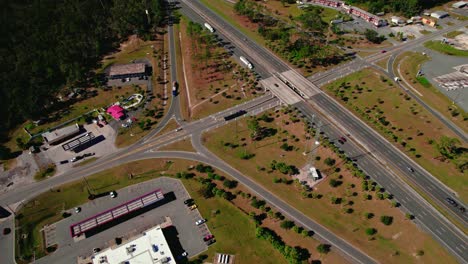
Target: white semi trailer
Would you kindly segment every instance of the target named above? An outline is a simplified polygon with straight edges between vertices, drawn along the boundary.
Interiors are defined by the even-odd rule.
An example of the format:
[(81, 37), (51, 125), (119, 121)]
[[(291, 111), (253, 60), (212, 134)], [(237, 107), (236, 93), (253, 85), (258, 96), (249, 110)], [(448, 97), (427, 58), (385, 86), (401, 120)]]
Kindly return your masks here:
[(214, 28), (209, 24), (208, 23), (204, 23), (204, 25), (212, 34), (214, 32)]
[(253, 66), (251, 62), (244, 57), (242, 56), (240, 56), (240, 60), (250, 69), (253, 69)]

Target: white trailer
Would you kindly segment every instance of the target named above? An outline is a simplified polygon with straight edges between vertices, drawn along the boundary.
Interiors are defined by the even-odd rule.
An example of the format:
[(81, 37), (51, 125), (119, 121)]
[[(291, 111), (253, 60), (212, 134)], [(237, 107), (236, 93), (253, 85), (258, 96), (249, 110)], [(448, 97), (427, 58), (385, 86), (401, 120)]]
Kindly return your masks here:
[(204, 23), (204, 25), (212, 34), (214, 32), (214, 28), (209, 24), (208, 23)]
[(253, 69), (253, 66), (250, 61), (248, 61), (245, 57), (241, 56), (240, 55), (240, 59), (249, 69)]

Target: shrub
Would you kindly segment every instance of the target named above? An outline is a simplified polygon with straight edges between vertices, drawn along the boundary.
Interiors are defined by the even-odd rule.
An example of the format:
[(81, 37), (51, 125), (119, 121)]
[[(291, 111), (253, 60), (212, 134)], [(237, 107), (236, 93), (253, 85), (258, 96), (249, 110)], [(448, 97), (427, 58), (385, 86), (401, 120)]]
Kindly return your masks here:
[(236, 187), (237, 187), (238, 182), (234, 180), (230, 181), (232, 180), (225, 180), (223, 183), (224, 186), (230, 189), (232, 189)]
[(368, 219), (372, 219), (374, 216), (374, 214), (369, 212), (365, 212), (367, 213), (364, 213), (365, 218)]
[(342, 184), (342, 181), (341, 181), (334, 179), (330, 179), (329, 184), (331, 185), (329, 186), (336, 187), (337, 187)]
[(412, 214), (408, 213), (407, 214), (406, 212), (405, 217), (410, 220), (414, 219), (414, 216)]
[(335, 159), (333, 159), (329, 157), (325, 159), (324, 162), (326, 165), (331, 166), (332, 166), (336, 163)]
[(374, 228), (367, 228), (365, 231), (366, 234), (370, 236), (371, 236), (377, 233), (377, 230)]
[(383, 224), (389, 226), (387, 225), (391, 225), (393, 221), (393, 217), (389, 216), (382, 216), (381, 215), (380, 220)]
[(318, 245), (316, 249), (317, 249), (318, 252), (322, 254), (326, 254), (330, 252), (330, 248), (331, 246), (327, 244), (321, 244), (319, 245)]
[(282, 222), (281, 221), (280, 227), (284, 229), (290, 229), (294, 227), (295, 225), (293, 221), (286, 220)]

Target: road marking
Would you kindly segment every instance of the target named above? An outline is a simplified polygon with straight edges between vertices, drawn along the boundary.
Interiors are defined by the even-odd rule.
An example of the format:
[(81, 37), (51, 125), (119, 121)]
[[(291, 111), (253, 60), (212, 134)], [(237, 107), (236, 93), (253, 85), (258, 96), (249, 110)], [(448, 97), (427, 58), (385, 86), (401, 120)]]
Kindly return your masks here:
[(425, 216), (427, 216), (427, 213), (425, 211), (421, 211), (421, 213)]
[(461, 250), (458, 246), (456, 247), (455, 248), (455, 249), (462, 253), (465, 251)]
[(438, 229), (434, 230), (439, 234), (442, 235), (442, 234)]

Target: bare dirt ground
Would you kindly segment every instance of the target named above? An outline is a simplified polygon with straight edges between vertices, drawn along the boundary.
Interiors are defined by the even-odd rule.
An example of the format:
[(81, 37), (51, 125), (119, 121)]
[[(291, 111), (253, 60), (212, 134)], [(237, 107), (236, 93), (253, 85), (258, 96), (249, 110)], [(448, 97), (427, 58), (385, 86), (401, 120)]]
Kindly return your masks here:
[(34, 156), (25, 151), (21, 155), (16, 158), (16, 164), (7, 170), (5, 171), (3, 166), (0, 167), (0, 193), (5, 192), (19, 185), (26, 184), (30, 183), (34, 181), (33, 177), (38, 170), (38, 166), (35, 160)]

